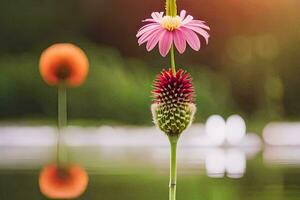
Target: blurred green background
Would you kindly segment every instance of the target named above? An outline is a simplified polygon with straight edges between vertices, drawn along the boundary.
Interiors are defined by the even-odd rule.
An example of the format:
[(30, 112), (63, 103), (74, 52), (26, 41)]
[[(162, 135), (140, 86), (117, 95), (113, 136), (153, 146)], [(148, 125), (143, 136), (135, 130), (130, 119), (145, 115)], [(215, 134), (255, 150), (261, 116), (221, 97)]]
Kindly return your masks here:
[[(72, 122), (77, 122), (110, 123), (132, 124), (136, 125), (151, 124), (151, 116), (149, 108), (151, 103), (151, 85), (156, 73), (169, 66), (169, 58), (162, 59), (156, 50), (148, 54), (144, 46), (138, 47), (135, 33), (142, 24), (141, 20), (150, 16), (152, 11), (162, 11), (165, 2), (161, 0), (152, 1), (125, 0), (38, 0), (11, 0), (1, 0), (0, 5), (0, 117), (2, 121), (36, 120), (54, 123), (56, 118), (57, 100), (56, 89), (45, 84), (39, 75), (38, 66), (39, 57), (43, 49), (56, 42), (69, 42), (79, 45), (88, 55), (90, 62), (90, 71), (87, 81), (82, 87), (69, 90), (69, 116)], [(192, 74), (196, 90), (198, 111), (196, 121), (203, 121), (211, 114), (220, 114), (225, 117), (233, 113), (238, 113), (245, 117), (248, 122), (262, 123), (273, 120), (292, 120), (300, 118), (300, 56), (300, 0), (274, 0), (270, 1), (252, 0), (217, 0), (213, 1), (197, 0), (183, 0), (178, 2), (179, 9), (184, 8), (194, 17), (207, 21), (211, 28), (211, 38), (208, 46), (204, 45), (200, 52), (195, 52), (189, 49), (183, 56), (176, 55), (177, 65)]]

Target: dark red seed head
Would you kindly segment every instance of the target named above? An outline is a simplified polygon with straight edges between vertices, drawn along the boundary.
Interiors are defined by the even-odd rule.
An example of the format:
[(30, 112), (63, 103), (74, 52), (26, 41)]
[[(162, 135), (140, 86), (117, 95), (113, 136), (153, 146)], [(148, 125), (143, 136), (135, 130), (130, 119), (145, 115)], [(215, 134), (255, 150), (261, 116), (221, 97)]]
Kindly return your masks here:
[(185, 72), (181, 69), (179, 69), (175, 75), (171, 69), (169, 71), (165, 70), (163, 70), (161, 74), (159, 74), (154, 82), (154, 90), (152, 91), (154, 98), (154, 103), (160, 104), (171, 105), (169, 106), (175, 105), (179, 105), (189, 103), (193, 103), (194, 101), (194, 89), (192, 84), (192, 80), (189, 73)]

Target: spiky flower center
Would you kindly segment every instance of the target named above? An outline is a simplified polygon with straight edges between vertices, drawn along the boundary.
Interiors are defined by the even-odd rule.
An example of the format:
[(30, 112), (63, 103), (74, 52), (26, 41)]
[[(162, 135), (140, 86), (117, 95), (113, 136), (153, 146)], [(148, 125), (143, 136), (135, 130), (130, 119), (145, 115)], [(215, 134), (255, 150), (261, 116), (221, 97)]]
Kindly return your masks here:
[(181, 26), (182, 20), (179, 16), (164, 16), (160, 23), (162, 26), (163, 27), (169, 31), (172, 31), (179, 28)]
[(182, 104), (189, 103), (193, 103), (194, 91), (191, 80), (190, 75), (182, 70), (178, 70), (176, 74), (174, 76), (172, 71), (171, 69), (168, 71), (164, 70), (157, 78), (155, 82), (154, 83), (154, 92), (153, 90), (154, 97), (154, 101), (155, 103), (164, 104), (165, 106), (172, 107), (177, 107), (181, 105)]

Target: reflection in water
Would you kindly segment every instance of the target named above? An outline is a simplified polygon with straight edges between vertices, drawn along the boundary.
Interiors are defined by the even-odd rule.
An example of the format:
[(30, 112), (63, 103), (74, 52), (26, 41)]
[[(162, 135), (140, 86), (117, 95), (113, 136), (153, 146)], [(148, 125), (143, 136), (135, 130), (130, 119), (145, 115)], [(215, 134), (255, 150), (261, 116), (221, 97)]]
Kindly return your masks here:
[(205, 165), (208, 176), (215, 177), (223, 177), (226, 171), (225, 160), (225, 152), (223, 149), (215, 148), (217, 149), (213, 149), (210, 151), (208, 153), (205, 160)]
[(220, 148), (216, 147), (209, 150), (206, 155), (205, 160), (205, 165), (208, 176), (213, 177), (224, 177), (225, 173), (229, 178), (241, 178), (245, 174), (246, 168), (246, 155), (247, 153), (249, 158), (255, 156), (260, 149), (262, 144), (260, 138), (256, 134), (250, 133), (246, 134), (246, 125), (244, 119), (238, 115), (233, 115), (228, 118), (226, 122), (221, 116), (217, 115), (211, 115), (208, 119), (205, 125), (205, 133), (211, 146), (221, 146)]
[(246, 156), (244, 152), (242, 150), (233, 148), (227, 149), (217, 148), (216, 148), (209, 150), (206, 156), (205, 163), (205, 165), (208, 176), (218, 178), (223, 177), (226, 173), (228, 177), (233, 178), (241, 178), (244, 174), (246, 170)]
[(233, 115), (228, 118), (226, 122), (225, 121), (221, 116), (217, 115), (213, 115), (208, 118), (208, 119), (205, 125), (205, 134), (207, 138), (209, 146), (222, 146), (220, 145), (229, 146), (255, 146), (260, 147), (261, 145), (261, 141), (259, 137), (255, 134), (251, 133), (246, 134), (246, 125), (244, 119), (238, 115)]
[[(59, 130), (57, 135), (57, 129), (46, 127), (38, 127), (33, 128), (27, 127), (22, 130), (30, 133), (25, 133), (21, 131), (22, 129), (13, 127), (12, 130), (16, 130), (12, 133), (9, 132), (9, 128), (5, 129), (7, 132), (4, 136), (4, 141), (2, 144), (6, 145), (9, 149), (15, 149), (22, 146), (27, 154), (27, 150), (33, 147), (38, 147), (38, 151), (33, 152), (44, 152), (44, 154), (39, 154), (38, 158), (31, 156), (33, 155), (28, 156), (32, 159), (27, 159), (29, 163), (33, 163), (34, 159), (43, 158), (53, 154), (54, 151), (56, 155), (55, 157), (56, 163), (54, 164), (44, 166), (39, 176), (39, 187), (42, 194), (49, 198), (58, 199), (71, 199), (79, 197), (86, 189), (88, 184), (88, 176), (86, 171), (80, 165), (69, 165), (68, 152), (65, 148), (65, 143), (61, 139), (60, 134), (62, 134), (63, 129)], [(41, 151), (41, 149), (49, 149), (46, 151)], [(53, 151), (48, 151), (51, 147)], [(14, 164), (16, 164), (16, 160), (13, 160)], [(23, 155), (24, 151), (20, 151)], [(12, 157), (11, 153), (8, 157)], [(25, 134), (27, 138), (23, 137)]]
[(267, 147), (266, 147), (263, 153), (264, 162), (270, 165), (276, 164), (277, 165), (289, 165), (300, 166), (300, 147), (273, 147), (269, 146)]
[(235, 178), (239, 178), (243, 176), (246, 170), (246, 156), (241, 150), (237, 149), (229, 149), (228, 151), (227, 149), (226, 155), (225, 164), (227, 172), (227, 176), (230, 177)]
[(56, 144), (56, 129), (52, 127), (47, 126), (31, 127), (7, 126), (9, 127), (1, 127), (0, 130), (1, 134), (0, 135), (0, 146), (11, 146), (26, 147), (30, 147), (35, 146), (33, 147), (44, 146), (50, 146)]
[[(183, 134), (179, 144), (178, 159), (182, 184), (180, 199), (205, 199), (209, 200), (224, 199), (236, 200), (246, 198), (250, 200), (259, 199), (294, 200), (299, 198), (299, 181), (300, 151), (298, 146), (286, 147), (273, 145), (264, 147), (263, 159), (266, 165), (262, 164), (260, 156), (256, 156), (260, 150), (261, 144), (259, 138), (253, 134), (246, 134), (239, 144), (234, 146), (230, 145), (214, 146), (209, 143), (205, 134), (205, 129), (203, 125), (197, 124), (192, 126), (188, 132)], [(85, 128), (79, 127), (68, 127), (68, 132), (62, 137), (68, 149), (70, 161), (79, 164), (87, 170), (92, 177), (88, 189), (79, 199), (93, 199), (99, 196), (104, 199), (158, 199), (165, 195), (165, 190), (163, 186), (168, 175), (169, 150), (168, 144), (163, 135), (153, 127), (110, 127), (106, 126)], [(10, 127), (0, 128), (0, 199), (43, 199), (37, 187), (38, 171), (40, 167), (55, 161), (56, 139), (56, 129), (49, 127)], [(206, 171), (211, 176), (215, 174), (228, 177), (244, 177), (233, 181), (226, 178), (220, 179), (212, 179), (205, 176)], [(285, 136), (289, 137), (290, 129), (286, 129)], [(272, 168), (275, 163), (283, 166)]]
[[(104, 126), (87, 128), (77, 127), (68, 127), (67, 132), (62, 136), (63, 141), (69, 149), (72, 160), (88, 169), (97, 169), (97, 171), (109, 168), (116, 173), (125, 167), (137, 168), (152, 167), (169, 172), (165, 166), (169, 163), (169, 155), (168, 144), (164, 137), (159, 131), (152, 127), (112, 127)], [(222, 176), (226, 175), (231, 177), (237, 174), (244, 174), (246, 166), (246, 159), (253, 159), (259, 151), (262, 145), (260, 139), (254, 134), (247, 134), (235, 145), (230, 145), (214, 146), (218, 139), (216, 135), (224, 135), (216, 132), (219, 130), (223, 131), (225, 121), (215, 118), (218, 120), (219, 128), (213, 127), (207, 129), (215, 131), (216, 141), (213, 141), (206, 135), (204, 126), (200, 124), (194, 124), (187, 133), (184, 133), (179, 145), (178, 158), (180, 165), (178, 166), (183, 173), (193, 173), (200, 170), (206, 170), (209, 175), (216, 174)], [(54, 153), (56, 149), (56, 129), (44, 126), (42, 127), (4, 127), (0, 128), (0, 169), (37, 169), (42, 166), (55, 160)], [(262, 156), (266, 164), (285, 164), (300, 165), (300, 151), (296, 148), (280, 147), (283, 145), (299, 145), (299, 125), (293, 123), (291, 124), (270, 124), (264, 130), (264, 140), (271, 146), (267, 146)], [(240, 125), (234, 125), (243, 130), (242, 122)], [(230, 139), (229, 141), (237, 141), (240, 139)], [(147, 160), (143, 159), (147, 156)]]
[(268, 124), (263, 131), (263, 136), (264, 140), (267, 145), (263, 154), (264, 162), (268, 164), (285, 165), (291, 165), (300, 166), (300, 123), (273, 123)]
[(39, 186), (42, 193), (49, 198), (58, 199), (71, 199), (76, 198), (82, 194), (86, 190), (88, 182), (88, 175), (84, 169), (77, 165), (70, 165), (67, 167), (59, 167), (54, 164), (50, 165), (44, 167), (40, 174), (39, 181)]
[[(138, 128), (134, 127), (105, 127), (92, 127), (88, 128), (76, 127), (68, 127), (62, 137), (62, 142), (68, 148), (69, 156), (72, 162), (79, 163), (87, 169), (99, 172), (102, 170), (110, 168), (110, 173), (124, 173), (123, 168), (137, 168), (141, 169), (151, 167), (159, 170), (168, 173), (167, 165), (169, 161), (169, 154), (168, 143), (160, 132), (152, 127), (142, 127)], [(209, 139), (205, 133), (205, 129), (200, 123), (192, 126), (188, 132), (183, 134), (179, 143), (178, 158), (179, 167), (181, 172), (191, 174), (201, 170), (206, 171), (211, 176), (218, 174), (223, 177), (225, 173), (229, 177), (240, 177), (245, 173), (246, 163), (246, 158), (251, 159), (260, 151), (261, 145), (259, 138), (253, 134), (246, 134), (237, 146), (214, 146), (211, 139)], [(27, 152), (31, 148), (19, 149), (35, 156), (36, 165), (31, 166), (36, 169), (38, 166), (53, 162), (54, 157), (48, 155), (55, 153), (56, 148), (55, 137), (55, 129), (48, 128), (52, 131), (36, 134), (45, 129), (41, 127), (30, 128), (24, 129), (26, 133), (32, 130), (34, 139), (26, 138), (26, 145), (35, 146), (39, 140), (44, 141), (44, 138), (49, 138), (49, 143), (42, 142), (37, 150)], [(6, 136), (6, 144), (7, 152), (15, 152), (11, 149), (16, 149), (16, 145), (12, 148), (9, 141), (14, 140), (20, 141), (17, 146), (23, 146), (22, 141), (17, 138), (23, 137), (15, 133), (10, 136)], [(16, 160), (9, 163), (12, 167), (17, 161), (21, 164), (22, 160), (15, 157)], [(9, 161), (5, 159), (0, 162), (0, 167)], [(21, 129), (12, 126), (11, 131)], [(0, 153), (1, 157), (5, 150)], [(6, 155), (7, 159), (10, 156)]]

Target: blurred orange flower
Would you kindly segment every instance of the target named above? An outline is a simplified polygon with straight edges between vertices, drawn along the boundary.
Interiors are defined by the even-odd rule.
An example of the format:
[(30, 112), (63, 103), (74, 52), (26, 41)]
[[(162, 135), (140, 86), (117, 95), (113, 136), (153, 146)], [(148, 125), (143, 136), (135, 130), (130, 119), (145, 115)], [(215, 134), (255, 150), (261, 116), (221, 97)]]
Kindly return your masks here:
[(41, 191), (46, 197), (56, 199), (70, 199), (75, 198), (81, 195), (85, 190), (87, 186), (88, 182), (88, 175), (84, 169), (77, 165), (73, 165), (63, 168), (59, 168), (56, 164), (46, 166), (41, 172), (39, 179), (39, 186)]
[(84, 81), (88, 73), (89, 63), (86, 54), (78, 47), (72, 44), (64, 43), (55, 44), (44, 50), (40, 58), (40, 71), (41, 75), (46, 82), (50, 85), (57, 85), (64, 82), (67, 86), (77, 86), (81, 85)]

